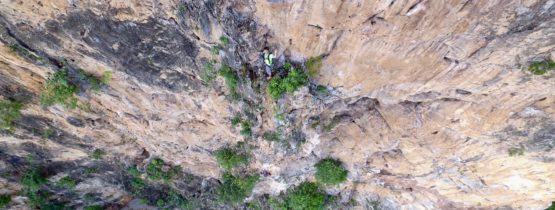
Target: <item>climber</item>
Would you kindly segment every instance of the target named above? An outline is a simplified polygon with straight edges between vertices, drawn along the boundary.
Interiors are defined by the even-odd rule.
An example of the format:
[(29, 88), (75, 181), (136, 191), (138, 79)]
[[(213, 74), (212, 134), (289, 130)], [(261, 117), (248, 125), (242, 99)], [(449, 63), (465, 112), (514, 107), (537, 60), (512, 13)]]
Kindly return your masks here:
[(272, 70), (273, 64), (274, 54), (270, 53), (268, 48), (265, 48), (263, 52), (263, 57), (265, 65), (265, 71), (268, 76), (267, 79), (270, 80), (272, 76)]

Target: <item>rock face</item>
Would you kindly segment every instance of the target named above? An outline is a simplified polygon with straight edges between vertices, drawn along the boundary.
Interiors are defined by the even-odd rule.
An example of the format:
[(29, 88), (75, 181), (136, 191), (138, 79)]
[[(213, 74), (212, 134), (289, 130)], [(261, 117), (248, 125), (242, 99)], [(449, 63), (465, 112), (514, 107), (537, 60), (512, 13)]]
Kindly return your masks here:
[[(84, 194), (99, 193), (96, 203), (105, 207), (139, 209), (144, 207), (132, 200), (130, 177), (122, 175), (128, 165), (142, 166), (155, 157), (180, 166), (187, 176), (171, 183), (188, 200), (197, 199), (199, 209), (246, 208), (208, 201), (223, 172), (213, 156), (215, 150), (244, 141), (251, 155), (251, 163), (242, 170), (253, 172), (266, 171), (247, 202), (263, 198), (265, 194), (276, 195), (302, 182), (314, 179), (314, 163), (326, 157), (340, 158), (349, 172), (347, 183), (324, 188), (327, 193), (338, 197), (336, 204), (348, 209), (546, 209), (555, 198), (555, 72), (550, 71), (543, 75), (535, 75), (526, 70), (533, 62), (555, 59), (555, 0), (495, 1), (448, 0), (442, 1), (410, 0), (354, 1), (334, 0), (263, 0), (221, 1), (217, 0), (73, 1), (44, 0), (39, 2), (0, 0), (0, 94), (4, 100), (26, 101), (21, 118), (14, 122), (15, 131), (2, 131), (0, 138), (0, 194), (12, 194), (12, 209), (28, 208), (19, 181), (23, 170), (36, 165), (43, 166), (50, 181), (55, 181), (66, 175), (81, 176), (74, 193), (59, 192), (52, 198), (66, 202), (73, 208), (85, 207)], [(266, 95), (266, 82), (260, 53), (266, 46), (276, 53), (278, 65), (288, 61), (299, 67), (310, 57), (322, 56), (322, 65), (311, 78), (311, 84), (276, 101)], [(89, 108), (71, 110), (59, 105), (46, 107), (39, 104), (43, 84), (48, 75), (63, 68), (69, 68), (71, 82), (80, 87), (76, 97)], [(240, 78), (239, 100), (234, 100), (223, 79), (210, 80), (223, 65), (230, 66)], [(80, 70), (99, 77), (105, 71), (113, 72), (112, 80), (96, 92), (77, 76)], [(253, 134), (246, 137), (229, 122), (237, 114), (250, 121)], [(158, 183), (145, 200), (155, 200), (169, 189)], [(279, 130), (281, 141), (265, 141), (263, 133)], [(90, 156), (96, 148), (106, 153), (104, 160), (92, 160)], [(318, 94), (317, 85), (327, 86), (326, 94)], [(97, 172), (84, 174), (87, 168), (96, 168)]]

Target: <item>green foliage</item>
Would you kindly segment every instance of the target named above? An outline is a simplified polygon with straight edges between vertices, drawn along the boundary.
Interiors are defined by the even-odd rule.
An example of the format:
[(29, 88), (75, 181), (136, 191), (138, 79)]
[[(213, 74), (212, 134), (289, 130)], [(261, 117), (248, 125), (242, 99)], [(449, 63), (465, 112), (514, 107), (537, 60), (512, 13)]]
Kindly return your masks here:
[(5, 208), (11, 201), (11, 196), (9, 195), (0, 195), (0, 209)]
[(22, 176), (21, 183), (22, 184), (25, 190), (33, 191), (37, 191), (43, 184), (47, 183), (47, 180), (42, 176), (41, 175), (38, 169), (34, 168), (29, 170)]
[(158, 180), (163, 179), (164, 181), (168, 181), (170, 180), (181, 172), (181, 168), (179, 167), (172, 167), (166, 171), (164, 171), (165, 162), (163, 160), (159, 159), (154, 159), (147, 165), (146, 172), (150, 180)]
[(348, 171), (342, 166), (342, 162), (341, 161), (330, 158), (326, 158), (319, 161), (315, 166), (317, 170), (316, 175), (316, 179), (320, 182), (324, 184), (335, 185), (333, 184), (338, 184), (345, 181), (347, 177)]
[(103, 207), (99, 205), (90, 205), (92, 206), (88, 206), (84, 207), (84, 210), (103, 210)]
[(2, 129), (9, 130), (13, 130), (13, 122), (21, 118), (21, 110), (23, 106), (23, 104), (19, 102), (14, 102), (7, 100), (0, 100), (0, 130)]
[(229, 38), (225, 36), (221, 36), (219, 39), (222, 46), (224, 46), (224, 47), (228, 45), (230, 42)]
[(521, 148), (512, 147), (514, 148), (509, 148), (508, 150), (509, 156), (520, 156), (524, 155), (524, 148), (520, 147)]
[(18, 55), (32, 59), (36, 61), (42, 61), (43, 59), (43, 58), (30, 51), (27, 49), (16, 44), (12, 44), (8, 46), (10, 52), (15, 53), (19, 54)]
[(162, 199), (158, 199), (156, 202), (156, 206), (159, 207), (164, 207), (166, 204), (164, 200)]
[(221, 49), (221, 48), (218, 44), (217, 46), (213, 46), (211, 49), (211, 53), (214, 55), (219, 55), (219, 53)]
[(46, 139), (51, 137), (54, 133), (54, 130), (50, 128), (47, 128), (43, 131), (42, 136), (42, 137)]
[(61, 104), (68, 108), (73, 109), (77, 108), (78, 104), (78, 99), (74, 95), (77, 91), (77, 86), (71, 84), (68, 80), (68, 72), (67, 68), (65, 68), (60, 70), (49, 76), (45, 82), (44, 89), (40, 97), (41, 104), (44, 106), (50, 106), (56, 104)]
[(216, 151), (215, 154), (216, 159), (222, 168), (228, 170), (241, 165), (246, 164), (248, 163), (249, 159), (247, 155), (239, 154), (235, 151), (229, 148), (223, 148)]
[(548, 71), (555, 69), (555, 62), (549, 59), (547, 59), (547, 60), (535, 62), (530, 65), (528, 69), (531, 72), (536, 75), (542, 75), (546, 73)]
[(63, 210), (65, 209), (65, 205), (61, 203), (46, 203), (48, 204), (44, 204), (40, 205), (40, 209), (43, 210)]
[(101, 83), (105, 85), (108, 85), (111, 80), (112, 80), (113, 74), (111, 71), (105, 71), (102, 76)]
[(168, 195), (166, 199), (166, 201), (170, 206), (174, 206), (180, 209), (192, 209), (192, 204), (186, 199), (176, 192), (172, 190)]
[(201, 79), (204, 83), (208, 83), (212, 81), (212, 80), (216, 78), (216, 74), (217, 72), (215, 71), (214, 66), (215, 61), (213, 60), (208, 60), (204, 65), (203, 71), (201, 74)]
[(553, 201), (550, 207), (549, 207), (545, 210), (555, 210), (555, 201)]
[(222, 66), (219, 72), (220, 76), (222, 76), (225, 80), (228, 88), (230, 92), (230, 94), (233, 98), (237, 98), (239, 94), (238, 95), (237, 89), (239, 81), (239, 78), (233, 70), (228, 66), (224, 65), (225, 66)]
[(259, 176), (257, 175), (248, 176), (243, 178), (236, 177), (229, 173), (225, 173), (223, 177), (223, 181), (222, 185), (218, 188), (217, 193), (219, 200), (228, 203), (237, 203), (241, 202), (251, 194), (252, 190), (259, 179)]
[(314, 77), (318, 74), (320, 69), (322, 66), (322, 61), (323, 57), (321, 56), (315, 56), (317, 57), (312, 57), (307, 60), (305, 64), (308, 70), (308, 74), (310, 77)]
[(302, 71), (296, 69), (292, 69), (285, 78), (282, 78), (277, 76), (273, 78), (268, 85), (267, 90), (270, 96), (275, 100), (279, 99), (282, 95), (286, 93), (286, 92), (291, 93), (295, 92), (297, 89), (307, 84), (308, 80), (308, 76)]
[(100, 149), (96, 149), (93, 151), (93, 155), (92, 153), (91, 158), (96, 159), (94, 160), (98, 160), (102, 159), (105, 154), (106, 153), (102, 150)]
[(70, 177), (69, 176), (65, 176), (56, 183), (56, 186), (60, 187), (65, 188), (73, 189), (76, 185), (76, 181)]
[(135, 177), (131, 179), (131, 185), (133, 189), (133, 190), (138, 191), (136, 190), (140, 190), (146, 187), (146, 185), (144, 181), (141, 178)]
[(241, 117), (237, 116), (236, 116), (232, 118), (231, 121), (232, 126), (236, 126), (237, 125), (242, 121)]
[(324, 209), (325, 205), (325, 194), (321, 192), (318, 187), (315, 183), (308, 182), (304, 182), (292, 190), (288, 195), (286, 200), (288, 209), (297, 210), (319, 210)]
[(245, 136), (248, 137), (252, 136), (252, 131), (250, 122), (245, 120), (241, 122), (241, 129), (240, 133)]
[(287, 206), (286, 204), (281, 198), (277, 197), (269, 197), (267, 202), (270, 208), (270, 209), (275, 210), (287, 210)]
[(321, 96), (325, 96), (329, 95), (329, 91), (327, 87), (322, 85), (318, 85), (316, 89), (316, 93)]
[(265, 140), (272, 141), (280, 141), (280, 134), (276, 132), (265, 132), (263, 135), (263, 137)]
[(134, 177), (138, 177), (140, 176), (140, 172), (139, 171), (136, 167), (137, 166), (130, 166), (127, 168), (127, 172)]

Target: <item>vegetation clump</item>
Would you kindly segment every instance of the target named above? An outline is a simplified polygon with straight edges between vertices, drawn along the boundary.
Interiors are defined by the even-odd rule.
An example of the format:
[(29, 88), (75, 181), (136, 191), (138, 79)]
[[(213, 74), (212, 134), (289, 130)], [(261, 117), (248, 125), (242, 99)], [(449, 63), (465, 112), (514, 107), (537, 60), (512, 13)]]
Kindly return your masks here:
[(319, 161), (315, 166), (317, 170), (316, 175), (316, 179), (320, 182), (324, 184), (333, 185), (338, 184), (345, 181), (347, 177), (348, 172), (342, 165), (341, 161), (330, 158), (326, 158)]
[(93, 159), (98, 160), (102, 159), (105, 154), (105, 152), (103, 150), (99, 149), (95, 149), (93, 152), (93, 154), (91, 156)]
[(239, 78), (236, 74), (231, 68), (231, 67), (225, 65), (223, 66), (222, 66), (219, 72), (220, 76), (222, 76), (225, 80), (228, 88), (232, 97), (233, 98), (237, 98), (239, 97), (239, 93), (237, 91), (238, 84), (239, 82)]
[(547, 60), (535, 62), (530, 65), (528, 69), (530, 72), (536, 75), (542, 75), (546, 73), (548, 71), (555, 69), (555, 62), (549, 59), (547, 59)]
[(146, 172), (150, 180), (158, 180), (163, 179), (164, 181), (168, 181), (170, 180), (181, 172), (181, 168), (179, 167), (172, 167), (168, 170), (164, 170), (165, 163), (163, 160), (156, 158), (158, 159), (154, 159), (147, 165)]
[(521, 148), (514, 147), (513, 148), (509, 148), (508, 150), (509, 156), (520, 156), (524, 155), (524, 148), (520, 147)]
[(280, 134), (276, 132), (266, 132), (263, 134), (263, 138), (268, 141), (280, 141), (281, 137), (280, 139)]
[(56, 183), (56, 186), (60, 187), (65, 188), (73, 189), (76, 185), (76, 181), (70, 177), (69, 176), (65, 176)]
[(317, 185), (314, 183), (308, 182), (304, 182), (292, 190), (288, 195), (286, 201), (288, 209), (297, 210), (317, 210), (324, 209), (325, 205), (325, 194), (321, 192)]
[(278, 76), (271, 79), (269, 84), (267, 90), (270, 96), (275, 100), (281, 98), (283, 94), (288, 93), (292, 93), (301, 87), (308, 83), (308, 77), (306, 73), (300, 70), (292, 69), (286, 77), (282, 78)]
[(245, 136), (248, 137), (252, 136), (252, 130), (250, 122), (245, 120), (241, 122), (241, 129), (240, 133)]
[(230, 42), (229, 38), (225, 36), (221, 36), (219, 39), (222, 46), (224, 46), (224, 47), (228, 45)]
[(73, 109), (77, 108), (78, 104), (78, 100), (74, 95), (77, 91), (77, 87), (69, 82), (68, 70), (65, 68), (60, 70), (49, 76), (49, 77), (45, 82), (44, 89), (40, 97), (40, 101), (43, 106), (50, 106), (56, 104), (61, 104), (68, 108)]
[(214, 69), (214, 65), (215, 61), (214, 60), (210, 60), (206, 62), (203, 67), (203, 71), (201, 74), (201, 79), (205, 84), (211, 82), (217, 76), (217, 72)]
[(9, 195), (0, 195), (0, 209), (5, 208), (11, 201), (11, 196)]
[(0, 100), (0, 129), (11, 130), (9, 131), (13, 130), (13, 122), (21, 118), (21, 110), (23, 106), (23, 104), (19, 102), (15, 102), (7, 100)]
[(227, 170), (234, 168), (241, 165), (249, 163), (248, 162), (249, 158), (247, 155), (241, 154), (235, 151), (230, 148), (224, 148), (217, 150), (215, 153), (215, 157), (221, 167)]
[(251, 194), (252, 190), (258, 181), (260, 176), (256, 175), (247, 176), (243, 178), (237, 177), (229, 173), (225, 173), (223, 177), (223, 181), (222, 185), (218, 189), (217, 194), (220, 201), (231, 203), (238, 203), (242, 201), (246, 198)]
[(314, 77), (317, 76), (322, 65), (323, 56), (315, 56), (317, 57), (312, 57), (307, 60), (305, 64), (308, 70), (308, 74), (310, 77)]

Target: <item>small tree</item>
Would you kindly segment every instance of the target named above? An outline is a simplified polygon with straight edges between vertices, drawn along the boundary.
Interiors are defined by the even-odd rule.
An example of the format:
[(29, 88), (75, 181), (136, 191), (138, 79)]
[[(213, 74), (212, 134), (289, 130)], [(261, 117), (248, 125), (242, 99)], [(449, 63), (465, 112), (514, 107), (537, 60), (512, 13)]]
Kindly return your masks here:
[(317, 210), (324, 209), (325, 205), (325, 194), (320, 191), (318, 187), (315, 183), (308, 182), (304, 182), (292, 190), (287, 197), (287, 205), (288, 209), (297, 210)]
[(324, 184), (333, 185), (338, 184), (345, 181), (347, 177), (348, 172), (342, 165), (341, 161), (330, 158), (326, 158), (319, 161), (315, 166), (317, 170), (316, 175), (316, 179), (320, 182)]
[(240, 165), (248, 163), (248, 159), (249, 159), (247, 155), (239, 154), (235, 151), (229, 148), (224, 148), (217, 150), (215, 153), (216, 160), (217, 160), (221, 167), (227, 170), (231, 169)]

